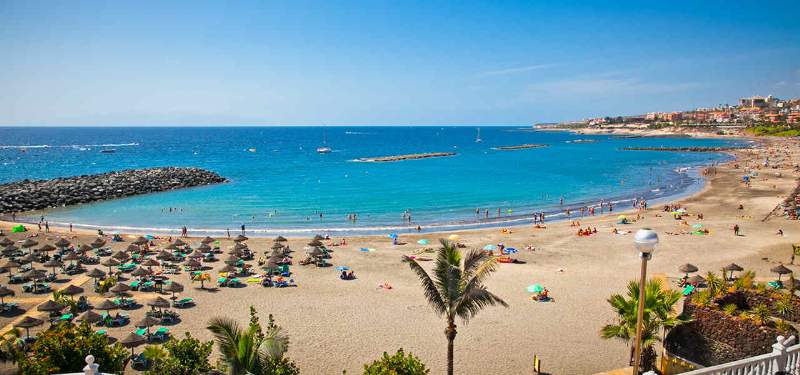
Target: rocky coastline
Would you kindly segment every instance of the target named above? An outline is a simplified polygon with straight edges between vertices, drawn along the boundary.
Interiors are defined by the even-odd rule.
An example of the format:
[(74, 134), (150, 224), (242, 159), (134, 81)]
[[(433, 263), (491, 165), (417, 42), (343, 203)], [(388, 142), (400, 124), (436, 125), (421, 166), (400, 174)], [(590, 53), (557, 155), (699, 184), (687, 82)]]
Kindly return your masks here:
[(94, 202), (158, 192), (226, 182), (225, 178), (213, 172), (197, 168), (171, 167), (134, 169), (90, 175), (85, 175), (44, 180), (23, 180), (0, 185), (0, 213), (22, 212)]

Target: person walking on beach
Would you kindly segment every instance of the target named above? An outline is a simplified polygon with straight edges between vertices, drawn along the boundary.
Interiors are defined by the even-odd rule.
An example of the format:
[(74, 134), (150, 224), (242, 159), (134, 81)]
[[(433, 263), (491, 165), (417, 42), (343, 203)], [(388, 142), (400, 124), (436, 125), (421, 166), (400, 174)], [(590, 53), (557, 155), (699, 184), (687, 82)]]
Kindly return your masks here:
[(49, 233), (49, 222), (47, 221), (45, 221), (45, 233)]
[(735, 237), (740, 235), (740, 226), (739, 228), (738, 224), (734, 224), (733, 229)]
[(71, 222), (69, 225), (69, 231), (70, 233), (73, 232), (73, 225)]
[(13, 223), (14, 222), (16, 222), (16, 212), (12, 212), (11, 215)]
[(230, 233), (230, 229), (228, 228), (226, 228), (226, 230), (227, 238), (230, 239), (231, 237)]
[(244, 237), (246, 229), (245, 224), (242, 224), (241, 227), (241, 233)]

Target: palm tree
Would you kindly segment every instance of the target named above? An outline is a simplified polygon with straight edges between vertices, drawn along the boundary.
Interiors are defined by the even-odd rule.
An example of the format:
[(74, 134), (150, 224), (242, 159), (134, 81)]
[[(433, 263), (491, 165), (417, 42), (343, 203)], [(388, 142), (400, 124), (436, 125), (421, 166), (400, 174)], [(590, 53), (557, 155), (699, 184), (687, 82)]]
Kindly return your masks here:
[(213, 318), (207, 327), (214, 335), (224, 361), (227, 365), (228, 373), (232, 375), (241, 375), (245, 374), (259, 375), (272, 373), (269, 365), (276, 360), (281, 360), (288, 349), (289, 339), (282, 329), (274, 324), (271, 317), (265, 333), (255, 317), (255, 310), (251, 308), (251, 322), (247, 329), (243, 329), (234, 321), (228, 318)]
[[(653, 279), (647, 282), (645, 288), (645, 297), (641, 346), (643, 347), (641, 365), (643, 372), (654, 368), (656, 357), (654, 345), (663, 339), (658, 333), (663, 329), (664, 337), (667, 330), (687, 321), (673, 311), (674, 305), (679, 301), (681, 294), (675, 290), (663, 290), (661, 280)], [(607, 300), (618, 315), (616, 324), (609, 324), (603, 327), (600, 334), (602, 338), (607, 339), (615, 338), (623, 341), (627, 344), (631, 344), (631, 350), (629, 362), (633, 363), (633, 342), (635, 338), (639, 295), (639, 281), (630, 281), (628, 284), (626, 297), (616, 293)]]
[(448, 374), (453, 375), (453, 345), (457, 332), (455, 322), (456, 316), (466, 322), (487, 306), (497, 304), (508, 307), (502, 299), (487, 290), (483, 283), (496, 269), (495, 259), (481, 251), (473, 249), (464, 257), (453, 242), (441, 239), (441, 246), (437, 251), (437, 258), (434, 266), (432, 278), (427, 272), (417, 261), (408, 257), (404, 257), (403, 261), (409, 264), (411, 269), (420, 279), (425, 296), (431, 306), (438, 315), (446, 317), (447, 325), (445, 332), (448, 342)]

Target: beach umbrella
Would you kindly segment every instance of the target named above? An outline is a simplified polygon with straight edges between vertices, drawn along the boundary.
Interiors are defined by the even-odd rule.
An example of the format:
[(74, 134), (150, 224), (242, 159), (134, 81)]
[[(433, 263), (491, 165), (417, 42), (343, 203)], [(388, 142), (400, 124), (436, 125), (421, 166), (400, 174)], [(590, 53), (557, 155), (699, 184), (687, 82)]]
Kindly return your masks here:
[(24, 248), (31, 248), (37, 245), (39, 243), (31, 238), (27, 238), (26, 240), (22, 242), (21, 247)]
[(792, 270), (788, 268), (781, 264), (779, 264), (779, 265), (770, 269), (771, 272), (779, 274), (778, 281), (780, 281), (782, 275), (787, 274), (791, 274)]
[(156, 256), (157, 259), (168, 261), (168, 260), (172, 260), (174, 257), (175, 256), (171, 253), (165, 250), (161, 250)]
[(71, 242), (66, 239), (62, 237), (61, 236), (54, 244), (55, 246), (59, 248), (65, 248), (69, 246), (70, 246)]
[(273, 240), (276, 242), (287, 242), (288, 240), (284, 237), (280, 235)]
[(72, 264), (75, 261), (79, 260), (80, 258), (77, 254), (73, 252), (69, 252), (68, 254), (61, 258), (65, 261), (70, 261)]
[(125, 250), (126, 252), (135, 253), (141, 251), (141, 248), (138, 246), (134, 244), (131, 244), (127, 246)]
[(429, 240), (427, 239), (421, 239), (416, 242), (421, 245), (425, 245), (429, 244)]
[(703, 228), (703, 225), (699, 223), (697, 223), (692, 225), (692, 228), (698, 230)]
[(392, 233), (387, 235), (388, 238), (397, 239), (398, 237), (399, 236), (395, 233)]
[(321, 240), (316, 239), (314, 239), (308, 243), (308, 246), (315, 247), (320, 247), (325, 245), (320, 241)]
[(146, 337), (132, 332), (119, 341), (124, 347), (131, 349), (131, 356), (135, 355), (134, 354), (134, 348), (141, 345), (147, 341)]
[(12, 244), (5, 247), (2, 251), (3, 254), (5, 255), (9, 255), (17, 251), (18, 249), (19, 248)]
[(145, 276), (151, 274), (151, 271), (148, 270), (142, 267), (138, 267), (131, 273), (133, 276), (137, 276), (137, 277), (141, 276)]
[(117, 304), (112, 301), (108, 299), (105, 299), (95, 306), (95, 309), (101, 310), (105, 310), (108, 314), (110, 314), (110, 310), (116, 309), (120, 307)]
[(274, 242), (271, 248), (274, 250), (284, 249), (284, 245), (278, 242)]
[(84, 292), (84, 288), (74, 285), (73, 286), (72, 284), (61, 290), (61, 292), (66, 295), (72, 296), (80, 294)]
[(148, 303), (149, 306), (156, 308), (168, 308), (171, 306), (170, 302), (165, 299), (160, 297), (156, 297), (155, 299), (149, 302)]
[(94, 282), (95, 286), (97, 284), (97, 280), (98, 278), (102, 278), (106, 276), (106, 273), (99, 269), (95, 268), (87, 272), (87, 277), (88, 276), (94, 279)]
[(109, 290), (109, 291), (115, 294), (121, 294), (126, 292), (130, 290), (130, 286), (120, 282), (119, 282), (112, 286)]
[(324, 253), (322, 251), (319, 247), (315, 247), (308, 253), (313, 257), (319, 257), (323, 256)]
[(45, 244), (39, 248), (39, 251), (46, 253), (58, 249), (54, 246), (49, 244)]
[(52, 300), (49, 300), (37, 306), (37, 311), (48, 312), (54, 312), (62, 310), (64, 306)]
[(503, 253), (508, 254), (518, 253), (518, 251), (517, 249), (512, 247), (508, 247), (503, 250)]
[[(42, 279), (46, 277), (45, 271), (36, 269), (32, 269), (22, 274), (25, 279), (35, 280), (33, 281)], [(34, 286), (35, 288), (35, 283)]]
[(0, 268), (4, 269), (10, 272), (11, 267), (12, 268), (16, 268), (20, 267), (20, 264), (11, 260), (7, 260)]
[(189, 258), (184, 264), (192, 269), (201, 267), (201, 263), (199, 261)]
[(160, 262), (154, 259), (148, 258), (143, 263), (142, 261), (141, 266), (145, 266), (149, 268), (151, 267), (160, 266)]
[(3, 299), (8, 296), (14, 296), (15, 294), (16, 293), (12, 290), (4, 286), (0, 286), (0, 304), (4, 304), (4, 300)]
[(170, 250), (179, 250), (178, 246), (177, 246), (173, 243), (171, 243), (167, 245), (166, 244), (165, 249)]
[(493, 251), (497, 249), (496, 245), (490, 244), (483, 246), (483, 250), (489, 251)]
[(206, 256), (198, 249), (196, 249), (187, 257), (192, 258), (203, 258)]
[(689, 273), (697, 272), (698, 268), (692, 264), (687, 263), (682, 265), (678, 268), (679, 271), (685, 273), (685, 274), (687, 278)]
[(240, 257), (244, 255), (244, 252), (241, 250), (234, 248), (228, 251), (228, 252), (231, 256), (235, 256)]
[(246, 244), (239, 242), (237, 242), (233, 247), (234, 250), (243, 250), (248, 249), (248, 246)]
[(209, 236), (205, 236), (201, 241), (202, 244), (207, 244), (212, 243), (216, 240), (215, 239)]
[(202, 252), (208, 252), (212, 250), (212, 248), (206, 243), (202, 243), (194, 250)]
[(54, 269), (53, 270), (53, 274), (57, 273), (56, 272), (56, 268), (63, 266), (62, 262), (59, 261), (55, 259), (51, 259), (49, 260), (42, 265), (45, 267)]
[(102, 320), (102, 316), (99, 314), (90, 309), (79, 315), (76, 319), (77, 321), (84, 322), (84, 321), (90, 324), (92, 324)]
[(233, 240), (235, 242), (243, 242), (248, 240), (248, 237), (245, 236), (240, 234), (241, 235), (236, 236)]
[(172, 297), (174, 300), (175, 296), (175, 293), (179, 293), (184, 291), (184, 287), (183, 285), (173, 281), (167, 284), (163, 287), (163, 290), (172, 293)]
[(84, 253), (92, 250), (92, 246), (86, 244), (82, 244), (78, 247), (78, 251), (82, 253)]
[(237, 264), (240, 260), (240, 258), (234, 255), (229, 255), (231, 256), (226, 257), (224, 261), (225, 263), (230, 265)]
[(694, 284), (699, 284), (697, 285), (703, 284), (706, 280), (702, 276), (698, 275), (693, 275), (687, 279), (687, 283)]
[(30, 316), (25, 316), (22, 320), (15, 324), (14, 323), (14, 327), (22, 328), (26, 328), (26, 337), (30, 337), (29, 329), (40, 325), (44, 323), (44, 321)]
[(326, 239), (322, 236), (318, 234), (314, 236), (313, 239), (318, 240), (322, 240)]
[(451, 234), (448, 238), (449, 240), (454, 241), (458, 240), (460, 237), (459, 235), (455, 234)]
[(138, 327), (145, 327), (148, 337), (150, 334), (149, 327), (150, 329), (150, 327), (160, 323), (160, 320), (154, 318), (149, 316), (145, 316), (145, 317), (136, 322), (135, 326)]
[(0, 244), (1, 246), (6, 247), (14, 244), (14, 242), (8, 238), (6, 237), (1, 240), (0, 239)]
[(24, 264), (31, 263), (32, 263), (37, 260), (37, 257), (33, 254), (28, 254), (19, 259), (19, 261)]
[(172, 244), (178, 247), (185, 246), (186, 244), (182, 239), (178, 238), (179, 239), (174, 240)]
[(733, 279), (733, 273), (735, 272), (739, 272), (744, 270), (743, 268), (735, 263), (731, 263), (723, 268), (724, 271), (728, 271), (731, 272), (729, 279)]
[(112, 267), (120, 266), (121, 262), (113, 258), (105, 258), (100, 264), (109, 268), (109, 273), (112, 273)]
[(544, 288), (542, 285), (537, 283), (538, 284), (533, 284), (528, 286), (527, 289), (528, 292), (533, 293), (539, 293), (543, 292)]
[(286, 255), (284, 251), (281, 249), (276, 249), (272, 251), (271, 256), (276, 257), (283, 257)]
[(142, 236), (139, 236), (132, 242), (133, 244), (138, 245), (140, 246), (148, 243), (149, 241), (148, 239)]
[(90, 245), (91, 247), (96, 249), (99, 248), (103, 247), (106, 243), (106, 241), (100, 238), (96, 238)]
[(129, 259), (130, 257), (126, 252), (120, 251), (116, 251), (111, 257), (120, 261), (125, 261)]
[(344, 266), (340, 266), (336, 267), (336, 270), (341, 271), (346, 271), (350, 270), (350, 267)]
[(227, 265), (220, 269), (219, 272), (229, 273), (233, 272), (237, 272), (238, 270), (236, 267), (230, 264), (227, 264)]

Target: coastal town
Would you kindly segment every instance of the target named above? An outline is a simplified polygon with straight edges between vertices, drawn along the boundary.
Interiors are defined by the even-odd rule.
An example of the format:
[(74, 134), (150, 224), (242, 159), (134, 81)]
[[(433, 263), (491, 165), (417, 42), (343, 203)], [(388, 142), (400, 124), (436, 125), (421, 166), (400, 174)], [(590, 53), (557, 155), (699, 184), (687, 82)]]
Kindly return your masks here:
[(696, 108), (691, 110), (667, 112), (652, 112), (640, 115), (622, 116), (607, 116), (554, 124), (537, 124), (536, 128), (583, 129), (590, 129), (600, 132), (609, 132), (629, 130), (651, 130), (668, 129), (674, 132), (690, 132), (694, 131), (724, 135), (734, 135), (749, 131), (758, 135), (779, 135), (783, 132), (799, 131), (800, 127), (800, 98), (782, 99), (770, 95), (766, 96), (755, 96), (740, 98), (737, 104), (727, 104), (704, 108)]

